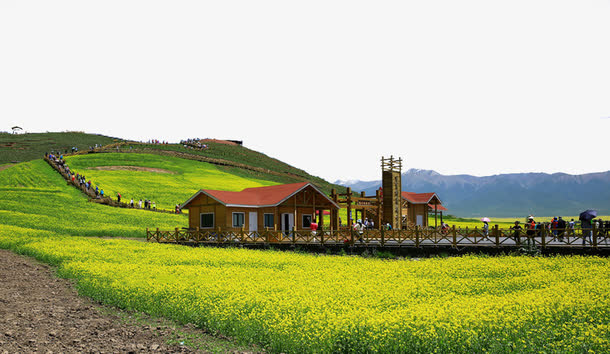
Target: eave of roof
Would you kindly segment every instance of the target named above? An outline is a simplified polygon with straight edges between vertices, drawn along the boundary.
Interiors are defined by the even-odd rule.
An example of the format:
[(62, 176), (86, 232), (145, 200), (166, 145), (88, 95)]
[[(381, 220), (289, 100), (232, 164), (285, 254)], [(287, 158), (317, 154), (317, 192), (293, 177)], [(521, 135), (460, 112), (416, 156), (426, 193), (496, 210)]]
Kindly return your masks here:
[(436, 199), (438, 199), (440, 205), (442, 202), (434, 192), (428, 193), (423, 193), (407, 192), (403, 191), (401, 194), (402, 197), (408, 201), (413, 204), (429, 204), (432, 199), (436, 197)]

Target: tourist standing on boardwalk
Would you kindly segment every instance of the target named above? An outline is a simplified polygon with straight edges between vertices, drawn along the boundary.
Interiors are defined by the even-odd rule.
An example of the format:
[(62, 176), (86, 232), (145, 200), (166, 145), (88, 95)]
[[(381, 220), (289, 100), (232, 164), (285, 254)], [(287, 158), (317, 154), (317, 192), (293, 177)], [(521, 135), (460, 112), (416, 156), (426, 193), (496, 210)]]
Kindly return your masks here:
[(572, 220), (568, 223), (568, 235), (570, 236), (574, 236), (575, 234), (575, 223), (574, 219), (570, 219)]
[(363, 241), (364, 225), (363, 225), (361, 220), (359, 218), (356, 223), (353, 227), (354, 231), (357, 232), (358, 236), (360, 242), (364, 242)]
[(560, 216), (558, 220), (558, 224), (557, 226), (559, 230), (558, 234), (558, 238), (561, 243), (562, 243), (565, 232), (567, 224), (565, 220)]
[(515, 241), (517, 245), (520, 245), (520, 235), (522, 228), (519, 224), (521, 223), (519, 221), (515, 221), (514, 225), (511, 229), (513, 230), (513, 236)]
[(315, 242), (316, 241), (316, 237), (315, 239), (317, 233), (318, 225), (316, 222), (315, 217), (310, 224), (310, 228), (313, 241)]

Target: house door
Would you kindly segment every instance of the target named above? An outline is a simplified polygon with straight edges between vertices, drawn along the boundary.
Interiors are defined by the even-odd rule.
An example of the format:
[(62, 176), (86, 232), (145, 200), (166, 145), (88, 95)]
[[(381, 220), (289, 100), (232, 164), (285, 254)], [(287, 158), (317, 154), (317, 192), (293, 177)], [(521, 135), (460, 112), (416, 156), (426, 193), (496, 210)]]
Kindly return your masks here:
[(294, 214), (290, 213), (283, 213), (282, 216), (282, 229), (285, 235), (288, 235), (293, 228), (294, 226)]
[(423, 215), (416, 215), (416, 225), (419, 226), (423, 226)]
[(258, 216), (257, 212), (249, 212), (249, 231), (258, 231)]

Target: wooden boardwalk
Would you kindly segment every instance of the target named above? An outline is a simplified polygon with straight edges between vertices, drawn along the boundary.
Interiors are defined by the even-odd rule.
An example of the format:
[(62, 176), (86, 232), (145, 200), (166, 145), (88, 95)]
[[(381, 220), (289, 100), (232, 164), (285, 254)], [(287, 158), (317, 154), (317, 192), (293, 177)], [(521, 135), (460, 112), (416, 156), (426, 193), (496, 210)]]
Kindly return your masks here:
[(303, 246), (334, 247), (415, 248), (451, 248), (455, 249), (478, 248), (517, 249), (521, 248), (558, 249), (587, 249), (610, 250), (610, 238), (606, 230), (587, 230), (577, 229), (572, 231), (560, 230), (536, 230), (536, 234), (527, 236), (525, 229), (516, 234), (514, 230), (495, 228), (489, 230), (489, 234), (484, 234), (481, 229), (458, 229), (454, 228), (444, 231), (432, 229), (415, 228), (402, 230), (366, 230), (361, 234), (347, 229), (312, 233), (308, 230), (295, 230), (288, 232), (272, 230), (256, 231), (241, 230), (237, 231), (176, 229), (172, 231), (147, 230), (147, 241), (152, 242), (198, 245), (280, 246), (284, 245)]

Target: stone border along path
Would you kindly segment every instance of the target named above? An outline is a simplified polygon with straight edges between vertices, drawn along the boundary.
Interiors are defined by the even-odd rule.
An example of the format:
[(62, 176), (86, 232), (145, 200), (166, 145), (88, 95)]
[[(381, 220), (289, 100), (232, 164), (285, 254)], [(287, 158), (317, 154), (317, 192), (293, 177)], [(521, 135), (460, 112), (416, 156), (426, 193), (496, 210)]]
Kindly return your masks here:
[(181, 326), (169, 320), (152, 318), (144, 314), (124, 311), (111, 307), (98, 304), (88, 298), (79, 296), (69, 280), (57, 278), (52, 267), (25, 256), (18, 255), (10, 251), (0, 249), (0, 322), (0, 354), (9, 353), (29, 353), (33, 352), (50, 353), (134, 353), (138, 352), (187, 353), (212, 352), (243, 353), (260, 352), (257, 347), (241, 347), (228, 339), (211, 335), (191, 325)]

